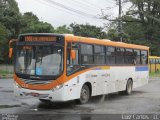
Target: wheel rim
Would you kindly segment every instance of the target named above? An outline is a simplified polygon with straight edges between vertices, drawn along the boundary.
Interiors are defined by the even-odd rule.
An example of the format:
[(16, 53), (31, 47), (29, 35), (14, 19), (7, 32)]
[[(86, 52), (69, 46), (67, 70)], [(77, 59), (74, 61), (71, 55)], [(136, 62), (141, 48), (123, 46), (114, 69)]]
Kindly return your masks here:
[(132, 85), (131, 80), (128, 85), (128, 93), (130, 94), (132, 91)]
[(81, 97), (80, 97), (82, 102), (84, 102), (88, 101), (89, 97), (89, 91), (88, 93), (87, 89), (83, 88), (81, 92)]

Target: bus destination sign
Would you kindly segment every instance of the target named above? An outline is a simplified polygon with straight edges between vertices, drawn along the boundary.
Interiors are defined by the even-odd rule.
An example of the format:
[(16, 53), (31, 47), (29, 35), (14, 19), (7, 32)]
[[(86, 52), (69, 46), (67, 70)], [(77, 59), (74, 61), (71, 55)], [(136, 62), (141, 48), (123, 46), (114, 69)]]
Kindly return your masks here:
[(31, 41), (38, 42), (42, 41), (45, 42), (49, 42), (53, 41), (51, 42), (56, 41), (56, 37), (52, 36), (25, 36), (25, 39), (23, 39), (27, 42), (33, 42)]

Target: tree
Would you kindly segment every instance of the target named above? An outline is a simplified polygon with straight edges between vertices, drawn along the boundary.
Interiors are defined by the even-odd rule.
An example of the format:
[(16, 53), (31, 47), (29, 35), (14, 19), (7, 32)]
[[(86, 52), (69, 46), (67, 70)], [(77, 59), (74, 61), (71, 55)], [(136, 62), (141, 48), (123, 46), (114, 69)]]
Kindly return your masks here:
[(57, 29), (55, 29), (55, 33), (64, 34), (71, 34), (72, 33), (70, 29), (70, 28), (65, 25), (57, 27)]
[(35, 33), (40, 32), (40, 33), (44, 32), (48, 33), (50, 32), (54, 32), (54, 29), (51, 24), (45, 22), (39, 21), (38, 17), (32, 13), (30, 12), (28, 12), (23, 15), (19, 12), (19, 9), (16, 1), (14, 0), (0, 0), (0, 63), (7, 63), (8, 59), (8, 44), (10, 39), (12, 39), (17, 38), (20, 33), (28, 33), (32, 32)]
[(7, 39), (6, 40), (7, 33), (7, 29), (5, 27), (5, 25), (4, 27), (1, 23), (0, 26), (0, 63), (4, 60), (3, 55), (2, 53), (6, 52), (4, 51), (4, 47), (3, 47), (5, 42)]
[(24, 14), (21, 19), (22, 26), (20, 34), (21, 33), (50, 33), (54, 32), (54, 29), (51, 24), (47, 23), (48, 22), (43, 22), (39, 21), (38, 17), (31, 12), (28, 12), (24, 13)]
[(13, 38), (17, 38), (18, 33), (19, 35), (20, 27), (20, 20), (21, 14), (20, 14), (18, 6), (15, 0), (0, 0), (0, 62), (7, 62), (8, 60), (8, 45), (9, 39)]
[(12, 38), (16, 38), (20, 30), (20, 20), (21, 14), (20, 14), (18, 6), (15, 0), (0, 0), (0, 23), (5, 26), (8, 31), (8, 39)]
[(86, 37), (100, 38), (103, 39), (107, 37), (107, 35), (104, 31), (103, 33), (103, 28), (94, 26), (92, 25), (87, 24), (85, 25), (82, 24), (78, 25), (80, 24), (76, 24), (74, 23), (73, 25), (73, 22), (70, 26), (72, 31), (74, 35)]
[(135, 31), (131, 33), (133, 33), (137, 32), (138, 34), (132, 34), (131, 37), (135, 37), (136, 39), (136, 35), (138, 35), (139, 39), (140, 40), (136, 42), (147, 44), (145, 45), (147, 45), (151, 47), (151, 55), (160, 55), (159, 49), (160, 39), (160, 34), (159, 36), (160, 30), (160, 10), (159, 12), (160, 1), (158, 0), (127, 0), (132, 3), (132, 7), (130, 9), (127, 13), (126, 16), (133, 16), (131, 17), (135, 19), (132, 21), (138, 21), (137, 25), (134, 25), (130, 23), (126, 23), (126, 28), (130, 26), (132, 26), (132, 31)]
[(145, 36), (147, 40), (152, 41), (154, 32), (155, 30), (159, 30), (160, 24), (160, 10), (159, 12), (160, 1), (158, 0), (129, 0), (132, 4), (132, 5), (131, 9), (127, 12), (127, 15), (130, 15), (137, 19), (144, 27), (146, 31)]
[[(127, 37), (125, 38), (129, 39), (126, 41), (125, 39), (125, 42), (127, 42), (138, 44), (145, 45), (149, 46), (151, 51), (151, 55), (160, 55), (159, 49), (160, 39), (160, 34), (159, 36), (160, 30), (160, 11), (159, 9), (160, 5), (160, 1), (158, 0), (125, 0), (122, 2), (130, 2), (132, 6), (131, 7), (122, 17), (121, 19), (123, 24), (123, 33), (122, 35)], [(113, 23), (117, 25), (117, 19), (116, 19), (110, 23), (113, 24)], [(101, 18), (109, 20), (107, 15), (105, 15)], [(108, 30), (110, 31), (108, 32), (112, 31), (112, 35), (113, 34), (113, 30)], [(117, 28), (115, 26), (115, 32)]]

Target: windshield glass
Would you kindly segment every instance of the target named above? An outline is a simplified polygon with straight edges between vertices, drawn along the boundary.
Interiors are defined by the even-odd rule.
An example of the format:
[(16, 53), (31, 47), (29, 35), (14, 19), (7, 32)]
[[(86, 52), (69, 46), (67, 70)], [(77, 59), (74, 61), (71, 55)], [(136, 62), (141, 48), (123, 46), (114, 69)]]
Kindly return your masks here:
[(63, 54), (62, 47), (58, 46), (48, 45), (39, 46), (41, 45), (37, 46), (17, 46), (16, 63), (15, 69), (16, 73), (22, 74), (35, 75), (53, 75), (55, 76), (60, 74), (63, 70)]

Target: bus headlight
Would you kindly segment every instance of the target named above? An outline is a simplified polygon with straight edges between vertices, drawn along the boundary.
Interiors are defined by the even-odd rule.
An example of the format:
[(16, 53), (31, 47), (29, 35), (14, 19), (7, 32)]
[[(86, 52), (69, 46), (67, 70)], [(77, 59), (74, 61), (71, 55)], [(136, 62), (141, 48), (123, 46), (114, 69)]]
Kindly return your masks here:
[(63, 84), (59, 85), (58, 85), (54, 88), (51, 90), (54, 91), (60, 89), (63, 87)]
[(15, 84), (16, 88), (22, 89), (21, 88), (21, 87), (16, 81)]

